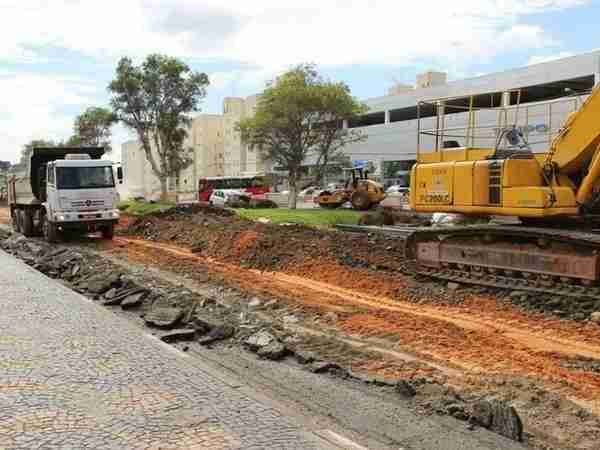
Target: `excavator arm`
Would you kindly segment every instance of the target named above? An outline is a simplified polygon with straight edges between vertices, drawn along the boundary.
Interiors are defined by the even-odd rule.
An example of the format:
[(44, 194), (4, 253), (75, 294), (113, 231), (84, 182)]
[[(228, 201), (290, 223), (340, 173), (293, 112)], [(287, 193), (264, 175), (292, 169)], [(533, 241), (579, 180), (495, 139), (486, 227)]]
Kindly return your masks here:
[(595, 184), (600, 178), (600, 87), (596, 87), (579, 109), (571, 114), (552, 143), (546, 159), (546, 166), (555, 168), (559, 174), (571, 176), (582, 174), (578, 178), (582, 181), (576, 188), (576, 199), (578, 204), (583, 205), (589, 200)]

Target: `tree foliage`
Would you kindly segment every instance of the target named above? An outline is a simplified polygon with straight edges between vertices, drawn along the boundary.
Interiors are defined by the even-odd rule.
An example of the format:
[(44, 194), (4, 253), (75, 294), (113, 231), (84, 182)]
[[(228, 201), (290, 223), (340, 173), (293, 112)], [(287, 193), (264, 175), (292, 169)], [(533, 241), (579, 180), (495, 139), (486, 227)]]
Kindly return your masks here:
[(20, 168), (24, 168), (28, 167), (30, 157), (35, 147), (54, 147), (61, 144), (55, 142), (51, 140), (39, 139), (34, 139), (29, 142), (23, 146), (21, 150), (20, 159), (18, 165)]
[(297, 182), (301, 172), (302, 165), (310, 154), (315, 155), (319, 166), (326, 166), (333, 155), (340, 152), (345, 145), (365, 138), (359, 131), (343, 129), (342, 121), (362, 113), (366, 108), (351, 96), (348, 85), (327, 80), (319, 75), (313, 64), (302, 64), (281, 75), (276, 81), (269, 83), (258, 101), (254, 116), (242, 120), (238, 125), (244, 141), (250, 146), (259, 148), (266, 158), (288, 171), (288, 179), (290, 187), (290, 207), (295, 209), (296, 201)]
[(204, 73), (192, 71), (188, 65), (178, 59), (164, 55), (152, 54), (139, 66), (134, 65), (130, 58), (121, 58), (116, 69), (116, 77), (108, 87), (112, 95), (111, 106), (116, 119), (135, 131), (153, 171), (161, 183), (162, 196), (166, 198), (167, 188), (167, 178), (176, 176), (192, 162), (190, 149), (184, 145), (187, 134), (187, 129), (191, 121), (189, 113), (199, 110), (200, 103), (206, 94), (206, 88), (209, 83), (208, 76)]
[(104, 147), (106, 152), (110, 152), (112, 150), (110, 142), (111, 136), (111, 126), (115, 123), (116, 119), (115, 115), (110, 109), (102, 107), (89, 107), (81, 114), (76, 119), (74, 125), (74, 133), (67, 142), (68, 145), (91, 146), (100, 146)]

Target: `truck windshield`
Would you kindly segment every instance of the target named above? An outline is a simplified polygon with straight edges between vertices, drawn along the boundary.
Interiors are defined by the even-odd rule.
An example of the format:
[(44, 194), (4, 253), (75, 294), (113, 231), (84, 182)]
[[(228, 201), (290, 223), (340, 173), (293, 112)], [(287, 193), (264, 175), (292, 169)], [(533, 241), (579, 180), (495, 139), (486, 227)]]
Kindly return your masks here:
[(101, 188), (115, 187), (112, 168), (113, 167), (107, 166), (101, 167), (56, 167), (56, 173), (57, 189), (78, 189)]

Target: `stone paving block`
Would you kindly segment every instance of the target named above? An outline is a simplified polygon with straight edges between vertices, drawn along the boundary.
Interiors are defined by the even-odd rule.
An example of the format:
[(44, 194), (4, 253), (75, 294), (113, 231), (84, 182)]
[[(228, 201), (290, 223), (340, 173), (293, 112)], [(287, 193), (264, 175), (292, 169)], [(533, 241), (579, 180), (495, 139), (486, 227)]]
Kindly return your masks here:
[(42, 275), (0, 251), (0, 285), (3, 291), (0, 336), (0, 448), (220, 448), (314, 448), (314, 443), (306, 441), (302, 426), (273, 409), (228, 386), (200, 363), (168, 350), (158, 341), (147, 336), (144, 331), (93, 302)]

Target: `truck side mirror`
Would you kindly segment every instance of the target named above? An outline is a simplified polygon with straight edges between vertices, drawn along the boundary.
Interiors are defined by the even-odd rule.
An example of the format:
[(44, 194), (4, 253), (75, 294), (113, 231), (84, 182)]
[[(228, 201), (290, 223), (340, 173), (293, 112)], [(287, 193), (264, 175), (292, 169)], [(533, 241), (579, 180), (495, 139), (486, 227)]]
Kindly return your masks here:
[(123, 182), (123, 171), (122, 167), (117, 167), (117, 177), (119, 184), (122, 184)]

